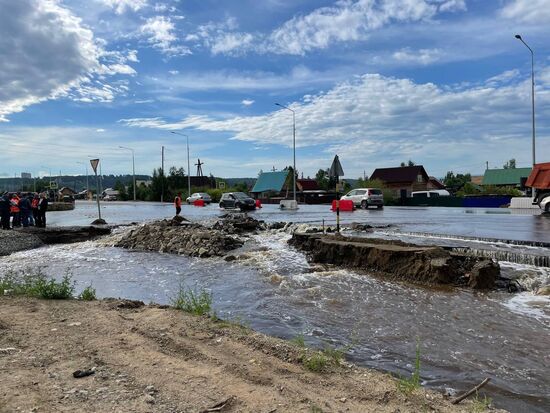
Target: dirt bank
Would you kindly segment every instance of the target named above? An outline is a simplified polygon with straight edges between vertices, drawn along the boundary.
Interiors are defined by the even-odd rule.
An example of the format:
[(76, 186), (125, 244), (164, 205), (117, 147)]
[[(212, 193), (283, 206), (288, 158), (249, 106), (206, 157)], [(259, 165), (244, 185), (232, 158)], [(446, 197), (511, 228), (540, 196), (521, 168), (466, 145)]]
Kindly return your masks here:
[[(173, 309), (154, 306), (137, 306), (117, 300), (92, 302), (66, 301), (50, 301), (22, 298), (0, 297), (0, 412), (71, 412), (75, 411), (104, 412), (203, 412), (207, 411), (242, 412), (470, 412), (471, 404), (452, 406), (442, 395), (421, 390), (407, 396), (398, 391), (394, 379), (382, 373), (343, 365), (326, 374), (307, 371), (299, 361), (302, 353), (300, 347), (224, 322), (215, 322), (208, 318), (191, 316)], [(93, 369), (95, 374), (82, 378), (73, 378), (73, 371)]]
[(311, 261), (317, 263), (331, 264), (378, 272), (383, 276), (390, 279), (400, 279), (421, 284), (432, 285), (440, 284), (445, 285), (467, 286), (474, 289), (490, 289), (495, 287), (500, 274), (500, 266), (490, 259), (470, 256), (464, 254), (452, 253), (442, 247), (432, 246), (419, 246), (398, 241), (369, 238), (342, 236), (338, 234), (315, 234), (294, 232), (289, 243), (298, 249), (306, 252)]

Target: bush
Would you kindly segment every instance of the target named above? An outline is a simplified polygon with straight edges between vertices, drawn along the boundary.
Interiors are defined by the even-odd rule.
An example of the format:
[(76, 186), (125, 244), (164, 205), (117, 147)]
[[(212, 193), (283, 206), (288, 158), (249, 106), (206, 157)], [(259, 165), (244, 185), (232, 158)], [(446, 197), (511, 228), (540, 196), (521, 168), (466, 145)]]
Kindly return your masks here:
[(79, 297), (81, 300), (86, 301), (92, 301), (96, 300), (96, 292), (95, 288), (92, 287), (92, 285), (88, 285), (82, 292)]
[(7, 291), (14, 295), (21, 295), (46, 299), (68, 299), (73, 297), (74, 289), (74, 282), (68, 273), (59, 282), (54, 278), (49, 278), (39, 270), (37, 271), (28, 273), (23, 271), (18, 273), (12, 272), (6, 274), (0, 278), (0, 290), (3, 295)]
[(218, 203), (221, 198), (223, 192), (219, 189), (209, 189), (205, 191), (211, 196), (213, 204), (214, 203)]
[(198, 292), (182, 286), (180, 286), (178, 293), (171, 301), (172, 306), (178, 309), (192, 314), (199, 315), (210, 314), (212, 307), (212, 294), (204, 290)]

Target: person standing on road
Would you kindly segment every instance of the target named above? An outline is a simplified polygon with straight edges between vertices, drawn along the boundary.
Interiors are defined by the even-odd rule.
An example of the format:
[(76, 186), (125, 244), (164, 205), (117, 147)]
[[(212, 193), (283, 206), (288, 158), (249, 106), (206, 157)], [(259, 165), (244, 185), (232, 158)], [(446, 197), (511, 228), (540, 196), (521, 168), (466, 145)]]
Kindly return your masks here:
[(46, 226), (46, 214), (48, 207), (48, 201), (47, 197), (45, 193), (40, 194), (40, 199), (38, 205), (38, 214), (39, 222), (37, 226), (45, 228)]
[(1, 225), (2, 229), (8, 230), (11, 229), (10, 222), (10, 201), (9, 196), (7, 192), (6, 192), (1, 196), (0, 197), (0, 213)]
[(36, 193), (35, 193), (31, 201), (31, 209), (32, 213), (31, 215), (33, 223), (32, 225), (36, 225), (38, 226), (36, 222), (35, 222), (38, 218), (38, 213), (39, 195)]
[(21, 220), (23, 227), (28, 227), (29, 225), (29, 220), (31, 213), (31, 203), (28, 197), (26, 196), (22, 196), (19, 203), (20, 212)]
[(18, 194), (14, 194), (11, 196), (10, 203), (10, 212), (13, 218), (12, 219), (12, 226), (15, 227), (21, 227), (20, 212), (19, 204), (20, 200)]
[(180, 191), (175, 198), (174, 204), (176, 209), (176, 216), (178, 216), (180, 214), (181, 210), (182, 200), (181, 196), (182, 196)]

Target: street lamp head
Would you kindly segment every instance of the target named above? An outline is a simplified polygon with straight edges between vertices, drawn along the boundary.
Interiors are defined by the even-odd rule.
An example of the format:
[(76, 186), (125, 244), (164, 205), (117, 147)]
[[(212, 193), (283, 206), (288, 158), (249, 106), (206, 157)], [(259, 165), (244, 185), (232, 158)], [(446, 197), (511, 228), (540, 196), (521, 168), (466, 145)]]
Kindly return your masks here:
[(522, 39), (521, 35), (517, 34), (515, 36), (516, 39), (522, 40)]

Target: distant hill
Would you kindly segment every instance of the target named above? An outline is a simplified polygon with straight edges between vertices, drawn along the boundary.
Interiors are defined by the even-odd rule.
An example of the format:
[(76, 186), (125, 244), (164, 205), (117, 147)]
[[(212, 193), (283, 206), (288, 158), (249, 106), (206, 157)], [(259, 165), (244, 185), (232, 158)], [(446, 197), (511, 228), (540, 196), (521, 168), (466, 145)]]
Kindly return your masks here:
[[(60, 176), (52, 176), (51, 178), (47, 176), (41, 178), (42, 181), (57, 181), (59, 188), (66, 186), (77, 191), (78, 192), (86, 189), (86, 176), (80, 175), (75, 176), (69, 175), (64, 175)], [(34, 178), (28, 179), (18, 178), (12, 177), (14, 178), (0, 178), (0, 191), (16, 191), (21, 190), (23, 186), (33, 189)], [(116, 182), (119, 181), (126, 185), (130, 185), (133, 180), (133, 175), (103, 175), (102, 188), (107, 188), (114, 187)], [(90, 189), (95, 189), (96, 184), (95, 175), (89, 175), (88, 180)], [(152, 176), (144, 175), (136, 175), (136, 180), (150, 180)]]

